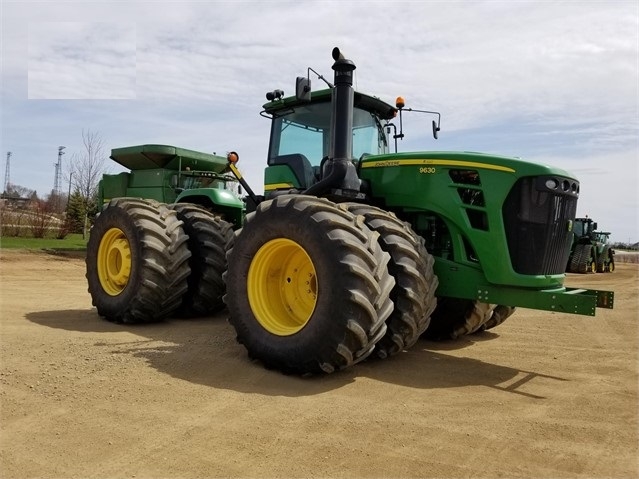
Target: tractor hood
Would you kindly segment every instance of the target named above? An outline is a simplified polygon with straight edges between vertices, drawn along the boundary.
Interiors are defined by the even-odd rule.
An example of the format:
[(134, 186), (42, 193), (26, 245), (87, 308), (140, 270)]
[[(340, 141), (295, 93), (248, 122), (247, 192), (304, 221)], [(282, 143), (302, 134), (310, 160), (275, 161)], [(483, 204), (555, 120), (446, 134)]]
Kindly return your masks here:
[(560, 168), (526, 161), (516, 158), (482, 153), (462, 151), (419, 151), (415, 152), (405, 152), (380, 155), (368, 155), (361, 159), (360, 169), (375, 168), (386, 168), (394, 166), (450, 167), (457, 168), (491, 170), (514, 174), (518, 177), (526, 176), (551, 175), (574, 180), (569, 184), (570, 188), (578, 188), (579, 184), (574, 174)]

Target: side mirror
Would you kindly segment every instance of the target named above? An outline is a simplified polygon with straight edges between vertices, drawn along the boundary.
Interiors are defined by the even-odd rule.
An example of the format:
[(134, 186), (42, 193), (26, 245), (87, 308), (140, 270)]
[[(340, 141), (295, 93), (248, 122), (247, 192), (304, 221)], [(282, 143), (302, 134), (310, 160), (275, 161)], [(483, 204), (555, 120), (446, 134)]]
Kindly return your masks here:
[(170, 187), (174, 189), (177, 188), (178, 184), (178, 176), (177, 174), (173, 174), (170, 178)]
[(440, 127), (438, 127), (436, 121), (434, 120), (432, 121), (432, 125), (433, 137), (436, 139), (438, 139), (438, 132), (440, 131)]
[(296, 99), (302, 101), (311, 101), (311, 82), (309, 78), (303, 77), (297, 77), (296, 82)]
[(593, 231), (597, 230), (598, 228), (598, 226), (596, 222), (594, 222), (593, 225)]

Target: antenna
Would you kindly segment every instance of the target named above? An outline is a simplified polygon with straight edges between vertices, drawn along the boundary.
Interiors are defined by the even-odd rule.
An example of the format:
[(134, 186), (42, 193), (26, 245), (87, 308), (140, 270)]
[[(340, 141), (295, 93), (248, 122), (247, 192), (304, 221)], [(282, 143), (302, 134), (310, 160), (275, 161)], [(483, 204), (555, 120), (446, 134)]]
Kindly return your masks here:
[(316, 74), (318, 78), (322, 80), (327, 84), (330, 89), (334, 88), (334, 85), (325, 78), (320, 74), (310, 67), (308, 67), (307, 72), (307, 78), (310, 78), (310, 73), (311, 71)]
[(5, 173), (4, 190), (5, 195), (8, 191), (10, 184), (10, 160), (12, 153), (13, 152), (8, 151), (7, 154)]

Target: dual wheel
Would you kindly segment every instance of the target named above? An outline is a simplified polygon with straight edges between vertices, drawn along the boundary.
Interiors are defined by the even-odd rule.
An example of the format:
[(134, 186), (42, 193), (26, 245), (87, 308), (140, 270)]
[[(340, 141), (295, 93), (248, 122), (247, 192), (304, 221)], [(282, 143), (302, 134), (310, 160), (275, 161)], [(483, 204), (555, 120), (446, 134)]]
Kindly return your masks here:
[(415, 343), (428, 326), (430, 316), (436, 304), (437, 279), (432, 270), (433, 260), (415, 233), (390, 213), (365, 205), (333, 203), (327, 200), (310, 196), (283, 195), (260, 204), (255, 212), (247, 216), (245, 224), (228, 255), (227, 292), (225, 299), (238, 341), (246, 347), (250, 357), (259, 360), (267, 367), (295, 374), (329, 373), (350, 366), (374, 354), (382, 358), (394, 354)]
[(111, 201), (96, 220), (87, 246), (86, 273), (90, 294), (99, 314), (110, 321), (128, 323), (155, 322), (170, 315), (189, 316), (207, 315), (223, 308), (222, 297), (225, 291), (222, 275), (226, 267), (225, 252), (233, 237), (231, 225), (217, 218), (207, 211), (196, 206), (187, 204), (166, 205), (150, 200), (130, 198), (118, 198)]
[(615, 268), (613, 252), (609, 246), (604, 246), (604, 247), (600, 255), (598, 256), (596, 264), (596, 271), (601, 273), (608, 272), (613, 272)]

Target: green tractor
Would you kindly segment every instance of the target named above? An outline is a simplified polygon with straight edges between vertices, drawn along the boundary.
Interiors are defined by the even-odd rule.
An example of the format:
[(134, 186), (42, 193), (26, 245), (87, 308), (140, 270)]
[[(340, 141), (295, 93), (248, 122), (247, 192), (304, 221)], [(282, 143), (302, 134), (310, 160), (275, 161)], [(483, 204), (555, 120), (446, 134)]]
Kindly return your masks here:
[(573, 232), (574, 234), (569, 259), (567, 265), (567, 272), (573, 273), (604, 272), (613, 272), (615, 268), (614, 256), (615, 252), (609, 243), (610, 232), (599, 232), (595, 231), (598, 225), (590, 218), (586, 217), (574, 219)]
[[(272, 121), (263, 196), (256, 196), (244, 181), (235, 164), (238, 154), (230, 153), (228, 167), (248, 192), (246, 217), (227, 246), (223, 277), (229, 320), (249, 355), (269, 368), (295, 374), (330, 373), (350, 366), (369, 357), (386, 358), (410, 347), (420, 338), (451, 339), (496, 327), (520, 307), (594, 316), (596, 307), (613, 308), (613, 292), (566, 288), (563, 284), (580, 184), (569, 172), (511, 158), (476, 153), (429, 151), (397, 153), (397, 139), (403, 138), (402, 113), (410, 110), (400, 98), (394, 107), (378, 98), (354, 91), (352, 86), (354, 63), (333, 49), (334, 81), (325, 90), (312, 91), (310, 77), (297, 78), (295, 97), (284, 97), (282, 90), (271, 91), (261, 113)], [(156, 320), (188, 305), (189, 255), (193, 264), (208, 262), (208, 252), (188, 247), (189, 236), (170, 205), (137, 199), (115, 199), (97, 218), (86, 259), (90, 291), (99, 314), (115, 321), (136, 322)], [(118, 200), (155, 217), (142, 225), (127, 208), (118, 208)], [(163, 243), (149, 256), (148, 248), (161, 237)], [(118, 288), (105, 292), (105, 286), (118, 279)], [(433, 135), (437, 138), (439, 121), (433, 121)], [(103, 220), (113, 209), (119, 210), (109, 221)], [(131, 251), (129, 260), (120, 253)], [(123, 276), (121, 264), (128, 265)]]

